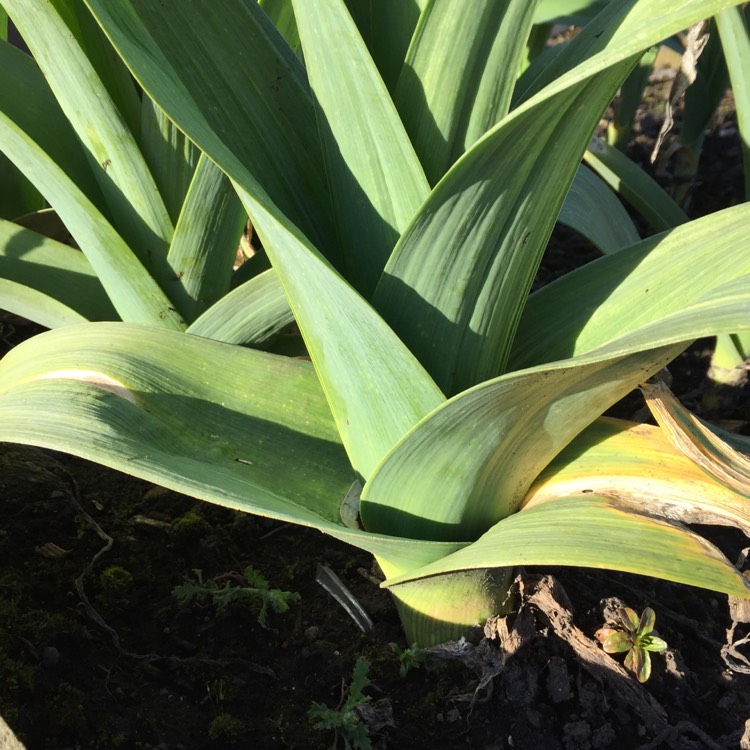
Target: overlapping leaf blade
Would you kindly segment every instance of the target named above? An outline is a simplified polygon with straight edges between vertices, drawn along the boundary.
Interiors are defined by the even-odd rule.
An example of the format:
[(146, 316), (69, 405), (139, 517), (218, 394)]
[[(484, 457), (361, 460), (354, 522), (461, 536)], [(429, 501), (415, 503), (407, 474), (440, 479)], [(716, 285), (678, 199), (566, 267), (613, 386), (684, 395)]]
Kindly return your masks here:
[[(64, 245), (11, 222), (0, 221), (0, 278), (14, 282), (27, 288), (54, 298), (67, 307), (77, 312), (83, 319), (94, 320), (116, 319), (117, 315), (84, 254), (70, 246)], [(39, 320), (32, 307), (24, 312), (14, 308), (9, 299), (3, 297), (3, 309), (28, 318), (49, 327), (65, 324), (46, 317), (45, 321)], [(64, 319), (69, 322), (67, 312)]]
[(351, 14), (389, 91), (393, 94), (417, 23), (429, 0), (380, 0), (376, 3), (366, 0), (344, 0)]
[(219, 0), (211, 4), (157, 3), (141, 0), (114, 4), (93, 0), (87, 4), (132, 71), (158, 79), (159, 93), (155, 101), (175, 120), (174, 109), (191, 106), (190, 129), (182, 117), (177, 123), (190, 136), (200, 125), (209, 127), (215, 139), (226, 144), (251, 171), (271, 198), (290, 219), (305, 232), (329, 259), (335, 255), (330, 204), (325, 188), (323, 162), (315, 128), (314, 114), (304, 68), (256, 2), (238, 3), (233, 0)]
[(294, 321), (287, 299), (274, 269), (269, 269), (245, 282), (224, 296), (191, 324), (186, 332), (226, 343), (260, 345)]
[(201, 155), (185, 198), (169, 249), (167, 259), (173, 272), (173, 282), (168, 286), (171, 299), (191, 322), (226, 294), (230, 287), (233, 265), (247, 217), (239, 199), (225, 174), (205, 155)]
[(431, 184), (435, 184), (455, 161), (482, 135), (507, 114), (513, 89), (531, 26), (537, 0), (476, 0), (468, 5), (447, 0), (434, 0), (427, 4), (420, 18), (396, 87), (395, 101)]
[[(570, 357), (606, 345), (614, 347), (620, 338), (620, 351), (631, 350), (733, 330), (727, 328), (733, 318), (738, 331), (746, 329), (750, 323), (746, 311), (750, 286), (741, 278), (750, 273), (750, 258), (747, 253), (746, 236), (750, 207), (744, 204), (705, 217), (588, 264), (531, 295), (524, 311), (511, 361), (511, 367), (519, 368)], [(567, 310), (564, 320), (553, 313), (560, 310)], [(691, 320), (694, 332), (683, 323)]]
[(398, 238), (428, 194), (429, 188), (421, 166), (378, 71), (342, 0), (295, 0), (294, 8), (314, 100), (338, 229), (347, 247), (344, 263), (348, 270), (348, 278), (367, 295), (371, 295)]
[[(459, 394), (426, 418), (385, 458), (373, 475), (363, 493), (361, 513), (366, 528), (392, 534), (397, 527), (410, 535), (433, 539), (474, 540), (495, 522), (517, 511), (529, 487), (537, 475), (570, 440), (611, 405), (675, 357), (682, 347), (678, 345), (622, 357), (581, 358), (504, 376)], [(450, 498), (442, 503), (435, 499)]]
[(521, 565), (570, 565), (618, 570), (645, 575), (657, 574), (660, 578), (744, 597), (750, 596), (750, 585), (715, 546), (696, 534), (666, 522), (621, 510), (612, 499), (591, 494), (577, 497), (562, 497), (510, 516), (496, 525), (475, 543), (428, 566), (386, 581), (387, 586), (396, 587), (399, 583), (453, 571)]
[(679, 450), (660, 427), (602, 417), (574, 439), (537, 478), (524, 500), (522, 510), (566, 496), (574, 497), (591, 493), (611, 498), (622, 508), (685, 523), (732, 525), (747, 534), (750, 530), (750, 503), (738, 489), (738, 483), (728, 487), (698, 464), (690, 455)]
[(173, 230), (169, 217), (133, 135), (88, 58), (52, 3), (27, 3), (14, 0), (3, 0), (5, 6), (34, 55), (57, 99), (87, 151), (92, 163), (100, 165), (94, 173), (122, 235), (127, 238), (142, 262), (164, 272), (163, 256)]
[(0, 110), (0, 142), (13, 162), (36, 186), (54, 208), (81, 248), (121, 318), (125, 320), (178, 329), (183, 328), (183, 322), (161, 289), (119, 235), (97, 209), (41, 147), (4, 113)]
[(537, 92), (469, 150), (440, 182), (396, 248), (375, 296), (375, 304), (447, 394), (452, 394), (503, 371), (522, 306), (558, 212), (598, 118), (641, 50), (710, 12), (728, 6), (731, 2), (686, 2), (675, 8), (665, 2), (641, 2), (611, 3), (605, 12), (591, 22), (532, 84), (529, 93)]
[[(155, 46), (142, 21), (156, 22), (158, 8), (152, 8), (140, 18), (140, 3), (121, 3), (115, 8), (99, 0), (90, 0), (91, 9), (143, 86), (198, 146), (230, 176), (274, 266), (305, 339), (354, 469), (366, 478), (376, 463), (415, 423), (445, 399), (409, 351), (368, 304), (333, 269), (311, 243), (269, 197), (253, 175), (254, 160), (247, 157), (247, 135), (243, 129), (231, 129), (224, 121), (214, 130), (215, 113), (208, 121), (204, 115), (221, 105), (223, 92), (201, 82), (212, 72), (219, 77), (228, 75), (211, 56), (199, 57), (200, 75), (195, 83), (195, 63), (183, 66), (181, 56), (176, 52), (174, 68), (170, 60), (172, 49), (167, 41), (162, 50)], [(178, 47), (193, 39), (200, 49), (203, 29), (191, 24), (177, 25), (182, 33)], [(244, 85), (244, 73), (236, 71), (236, 86)], [(225, 28), (225, 35), (236, 35), (237, 27)]]
[(315, 528), (409, 567), (425, 564), (461, 547), (456, 544), (431, 543), (386, 537), (344, 527), (339, 518), (339, 505), (354, 477), (313, 369), (307, 362), (214, 342), (196, 336), (119, 323), (67, 327), (38, 336), (13, 349), (4, 359), (0, 371), (0, 439), (63, 450), (214, 503)]
[(603, 253), (610, 253), (638, 242), (640, 237), (631, 219), (610, 188), (590, 170), (582, 165), (577, 172), (559, 215), (558, 222), (571, 228), (583, 235)]

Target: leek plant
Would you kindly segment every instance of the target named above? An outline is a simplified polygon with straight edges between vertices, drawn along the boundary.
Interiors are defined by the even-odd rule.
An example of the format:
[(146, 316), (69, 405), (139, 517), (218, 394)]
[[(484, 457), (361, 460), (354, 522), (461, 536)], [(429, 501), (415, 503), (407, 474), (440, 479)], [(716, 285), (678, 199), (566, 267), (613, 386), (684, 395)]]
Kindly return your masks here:
[[(636, 0), (575, 4), (600, 10), (562, 50), (528, 59), (535, 14), (556, 4), (523, 0), (296, 0), (196, 3), (142, 0), (31, 3), (1, 0), (35, 56), (33, 60), (1, 46), (10, 66), (0, 66), (0, 149), (50, 205), (82, 252), (44, 238), (18, 223), (3, 223), (3, 306), (54, 328), (14, 348), (0, 363), (0, 439), (70, 452), (210, 502), (313, 528), (373, 553), (396, 602), (409, 642), (424, 646), (461, 635), (490, 615), (505, 610), (514, 565), (592, 566), (648, 574), (745, 598), (749, 584), (716, 547), (684, 526), (693, 519), (748, 528), (747, 467), (723, 473), (726, 437), (693, 429), (687, 416), (666, 429), (603, 418), (606, 409), (661, 370), (696, 337), (750, 330), (750, 257), (745, 236), (750, 206), (737, 206), (641, 240), (600, 179), (580, 163), (602, 114), (645, 50), (682, 29), (737, 4), (732, 0)], [(601, 244), (605, 256), (530, 294), (533, 280), (558, 215)], [(238, 213), (225, 209), (238, 197), (262, 244), (262, 252), (233, 272)], [(294, 320), (310, 360), (263, 351)], [(24, 74), (33, 98), (13, 96), (12, 78)], [(711, 466), (692, 459), (706, 441), (713, 447)]]

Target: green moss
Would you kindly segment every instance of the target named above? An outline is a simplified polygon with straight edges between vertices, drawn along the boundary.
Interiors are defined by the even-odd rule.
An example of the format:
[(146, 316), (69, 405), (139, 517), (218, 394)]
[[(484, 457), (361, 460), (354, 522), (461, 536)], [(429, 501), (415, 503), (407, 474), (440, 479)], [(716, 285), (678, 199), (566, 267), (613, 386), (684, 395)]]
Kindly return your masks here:
[(99, 583), (103, 592), (107, 593), (120, 594), (128, 592), (132, 589), (134, 582), (133, 576), (129, 571), (122, 567), (117, 565), (113, 565), (103, 570), (99, 577)]
[(49, 703), (48, 712), (50, 719), (61, 731), (78, 732), (85, 728), (87, 721), (83, 710), (84, 692), (67, 683), (62, 683), (57, 688)]
[(192, 509), (172, 522), (172, 527), (176, 542), (182, 545), (194, 544), (211, 531), (211, 526), (201, 514)]
[(227, 713), (222, 713), (213, 719), (208, 730), (208, 735), (211, 740), (224, 742), (235, 743), (242, 739), (247, 730), (247, 727), (245, 722)]

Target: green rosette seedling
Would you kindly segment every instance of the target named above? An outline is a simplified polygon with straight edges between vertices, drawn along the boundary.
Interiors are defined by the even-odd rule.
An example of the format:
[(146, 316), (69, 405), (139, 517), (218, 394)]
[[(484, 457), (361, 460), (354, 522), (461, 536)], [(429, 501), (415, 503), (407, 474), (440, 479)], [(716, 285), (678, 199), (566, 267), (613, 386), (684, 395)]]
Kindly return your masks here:
[(632, 672), (641, 683), (645, 683), (651, 675), (651, 663), (650, 652), (660, 652), (666, 650), (667, 644), (664, 640), (653, 634), (655, 623), (655, 611), (647, 606), (639, 617), (633, 609), (626, 607), (617, 611), (618, 622), (613, 625), (600, 628), (595, 635), (606, 653), (610, 654), (627, 652), (624, 662), (625, 668)]

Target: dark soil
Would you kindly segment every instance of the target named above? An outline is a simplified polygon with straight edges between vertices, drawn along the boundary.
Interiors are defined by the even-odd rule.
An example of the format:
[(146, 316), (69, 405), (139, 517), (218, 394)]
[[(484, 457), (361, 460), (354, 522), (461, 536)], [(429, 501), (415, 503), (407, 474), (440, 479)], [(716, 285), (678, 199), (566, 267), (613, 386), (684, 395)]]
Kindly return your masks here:
[[(378, 584), (368, 556), (318, 533), (216, 508), (74, 458), (3, 444), (0, 453), (0, 713), (31, 750), (146, 748), (200, 750), (212, 748), (323, 748), (337, 741), (333, 730), (316, 730), (307, 715), (314, 701), (334, 709), (344, 704), (357, 658), (370, 661), (368, 701), (354, 716), (368, 726), (373, 748), (558, 748), (566, 750), (641, 748), (750, 748), (744, 725), (750, 717), (750, 675), (731, 669), (722, 655), (731, 621), (726, 596), (625, 574), (569, 568), (526, 571), (522, 613), (498, 624), (483, 645), (409, 657), (393, 604)], [(652, 679), (642, 688), (599, 649), (592, 657), (592, 639), (614, 597), (638, 611), (649, 605), (657, 612), (657, 630), (670, 646), (666, 654), (655, 654)], [(738, 201), (742, 187), (741, 163), (730, 111), (707, 141), (690, 209), (696, 214)], [(209, 594), (181, 604), (172, 590), (187, 581), (215, 582), (216, 587), (247, 584), (240, 575), (249, 566), (266, 577), (270, 588), (299, 594), (285, 612), (268, 611), (265, 628), (260, 622), (261, 598), (241, 597), (225, 606)], [(674, 364), (675, 390), (689, 407), (700, 411), (711, 342), (699, 342)], [(372, 617), (375, 629), (364, 634), (336, 601), (315, 581), (318, 563), (331, 567)], [(561, 229), (544, 264), (547, 279), (593, 256), (591, 249)], [(715, 416), (748, 425), (747, 393), (732, 393)], [(747, 540), (732, 530), (706, 530), (734, 561)], [(636, 158), (652, 123), (653, 114), (643, 113), (634, 137)], [(634, 396), (618, 407), (620, 415), (631, 416), (643, 404)], [(17, 322), (5, 335), (16, 342), (34, 330)], [(565, 590), (537, 578), (531, 574), (553, 575)], [(668, 164), (658, 177), (668, 181)]]

